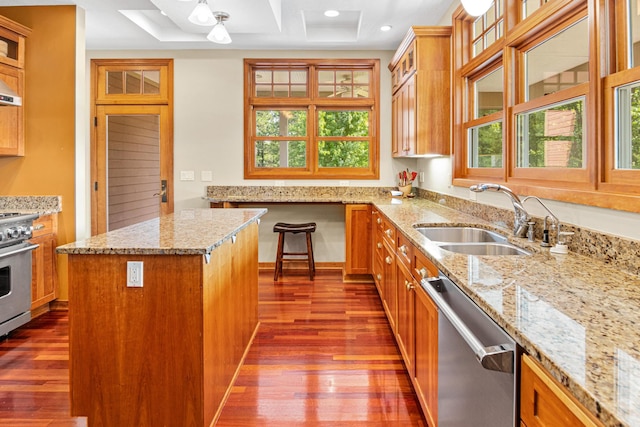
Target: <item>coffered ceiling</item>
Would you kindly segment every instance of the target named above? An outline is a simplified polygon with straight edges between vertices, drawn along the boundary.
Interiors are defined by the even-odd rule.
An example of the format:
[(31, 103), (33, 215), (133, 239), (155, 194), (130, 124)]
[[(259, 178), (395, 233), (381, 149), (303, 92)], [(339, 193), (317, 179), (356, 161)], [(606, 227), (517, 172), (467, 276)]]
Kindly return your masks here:
[[(12, 6), (76, 4), (86, 10), (86, 37), (87, 49), (328, 49), (332, 50), (395, 49), (410, 25), (437, 25), (455, 0), (207, 0), (212, 11), (222, 11), (230, 14), (230, 19), (224, 23), (233, 41), (228, 45), (220, 45), (207, 41), (206, 36), (212, 27), (192, 24), (187, 18), (199, 0), (4, 0), (1, 5)], [(341, 12), (337, 17), (329, 18), (324, 15), (324, 10), (333, 9)], [(382, 25), (390, 25), (392, 30), (385, 32), (379, 30)]]

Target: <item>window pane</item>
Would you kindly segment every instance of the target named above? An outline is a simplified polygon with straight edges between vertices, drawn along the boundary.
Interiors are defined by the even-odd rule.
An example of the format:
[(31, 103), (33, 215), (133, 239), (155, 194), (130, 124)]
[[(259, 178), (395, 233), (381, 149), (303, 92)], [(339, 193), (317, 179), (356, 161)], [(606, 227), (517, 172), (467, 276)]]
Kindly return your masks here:
[(319, 167), (324, 168), (330, 168), (334, 167), (345, 168), (369, 168), (369, 141), (319, 141), (318, 146)]
[(303, 110), (257, 110), (255, 113), (255, 135), (261, 137), (291, 136), (300, 137), (306, 136), (307, 111)]
[(356, 84), (364, 84), (368, 85), (370, 81), (370, 71), (354, 71), (353, 74), (353, 82)]
[(640, 65), (640, 18), (638, 4), (637, 0), (628, 0), (630, 22), (629, 23), (628, 45), (631, 46), (628, 53), (632, 56), (629, 59), (629, 63), (632, 67), (636, 67)]
[(577, 168), (584, 168), (584, 152), (585, 140), (583, 132), (585, 98), (580, 98), (543, 109), (519, 114), (516, 116), (517, 130), (517, 167), (533, 168), (542, 167)]
[(640, 169), (640, 83), (636, 82), (635, 83), (617, 88), (616, 91), (616, 117), (617, 123), (615, 140), (616, 144), (615, 149), (616, 169)]
[(479, 118), (503, 110), (503, 67), (500, 67), (489, 74), (479, 79), (475, 83), (475, 98), (476, 102), (474, 118)]
[(254, 96), (263, 98), (268, 97), (273, 97), (288, 98), (293, 97), (300, 98), (308, 96), (308, 73), (306, 69), (259, 69), (253, 71), (254, 81)]
[(526, 81), (525, 86), (527, 90), (526, 99), (531, 100), (565, 89), (575, 86), (588, 81), (588, 67), (589, 55), (587, 18), (577, 23), (525, 53), (526, 73)]
[(335, 82), (335, 72), (333, 71), (319, 71), (318, 74), (318, 80), (320, 84), (328, 84), (333, 85)]
[(503, 166), (502, 149), (502, 121), (498, 121), (470, 128), (468, 132), (468, 138), (469, 144), (468, 148), (469, 156), (469, 162), (468, 166), (474, 168), (499, 168)]
[(256, 141), (255, 146), (255, 166), (259, 168), (304, 168), (306, 165), (306, 145), (304, 141), (272, 141), (267, 140), (263, 141)]
[(332, 136), (343, 137), (341, 136), (358, 137), (364, 137), (369, 135), (369, 111), (332, 111), (322, 110), (318, 112), (318, 135), (322, 137)]

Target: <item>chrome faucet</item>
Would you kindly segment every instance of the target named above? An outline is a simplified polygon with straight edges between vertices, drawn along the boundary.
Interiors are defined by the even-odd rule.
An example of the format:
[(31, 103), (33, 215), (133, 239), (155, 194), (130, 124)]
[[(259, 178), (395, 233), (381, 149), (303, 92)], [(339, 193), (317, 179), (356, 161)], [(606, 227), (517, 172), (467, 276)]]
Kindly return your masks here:
[(514, 220), (514, 236), (521, 237), (525, 237), (527, 233), (530, 216), (524, 208), (522, 202), (516, 194), (507, 187), (498, 184), (488, 183), (481, 184), (473, 185), (468, 189), (475, 192), (483, 192), (489, 190), (503, 193), (509, 197), (513, 205), (515, 213)]

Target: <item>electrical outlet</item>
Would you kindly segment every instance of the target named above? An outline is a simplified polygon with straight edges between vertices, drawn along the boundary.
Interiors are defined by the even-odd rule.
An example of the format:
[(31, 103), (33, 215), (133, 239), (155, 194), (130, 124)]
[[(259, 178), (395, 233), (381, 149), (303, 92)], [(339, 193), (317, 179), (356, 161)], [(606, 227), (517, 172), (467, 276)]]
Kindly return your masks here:
[(419, 183), (424, 183), (425, 179), (425, 177), (424, 172), (420, 172), (419, 175)]
[(143, 261), (127, 261), (127, 287), (143, 287)]

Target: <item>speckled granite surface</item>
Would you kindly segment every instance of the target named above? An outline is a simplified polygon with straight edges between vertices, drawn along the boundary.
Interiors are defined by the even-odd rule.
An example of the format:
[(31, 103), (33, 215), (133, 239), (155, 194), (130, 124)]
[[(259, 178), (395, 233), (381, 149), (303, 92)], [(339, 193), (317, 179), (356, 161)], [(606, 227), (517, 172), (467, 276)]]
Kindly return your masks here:
[[(422, 197), (413, 199), (392, 199), (386, 191), (347, 198), (343, 202), (371, 202), (399, 228), (407, 237), (523, 347), (538, 360), (607, 426), (640, 426), (640, 279), (637, 273), (621, 270), (616, 264), (598, 256), (584, 256), (575, 252), (564, 255), (549, 254), (549, 250), (510, 235), (510, 229), (497, 227), (495, 222), (509, 222), (512, 212), (472, 203), (473, 216), (461, 211), (458, 200), (444, 200), (444, 205)], [(530, 251), (532, 256), (476, 256), (456, 254), (442, 250), (412, 227), (416, 223), (435, 225), (473, 225), (498, 231), (508, 236), (510, 241)], [(324, 201), (332, 196), (314, 197), (314, 193), (295, 188), (278, 200), (290, 197), (296, 201)], [(271, 194), (261, 199), (251, 186), (245, 193), (216, 199), (231, 201), (272, 201)], [(630, 258), (638, 258), (638, 242), (621, 239)]]
[(266, 213), (266, 209), (189, 209), (183, 211), (147, 221), (127, 227), (58, 247), (57, 252), (61, 254), (101, 254), (188, 255), (207, 254), (247, 226), (257, 220)]
[(208, 186), (206, 197), (213, 202), (249, 202), (258, 200), (262, 202), (277, 203), (309, 203), (313, 202), (328, 203), (367, 203), (373, 197), (381, 197), (389, 194), (389, 190), (397, 188), (367, 187), (338, 187), (316, 186), (240, 186)]
[(0, 196), (0, 212), (38, 213), (45, 214), (57, 213), (62, 211), (62, 196)]

